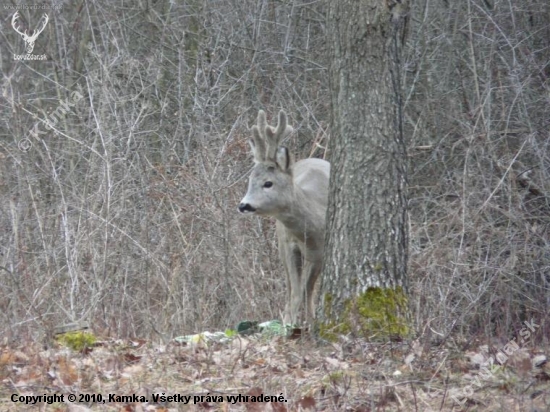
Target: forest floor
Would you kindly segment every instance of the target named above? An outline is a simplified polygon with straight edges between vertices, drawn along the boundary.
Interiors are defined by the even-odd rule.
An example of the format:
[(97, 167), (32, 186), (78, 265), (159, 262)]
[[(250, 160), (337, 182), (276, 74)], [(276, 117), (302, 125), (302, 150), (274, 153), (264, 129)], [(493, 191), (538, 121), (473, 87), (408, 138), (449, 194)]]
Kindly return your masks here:
[[(547, 349), (517, 345), (496, 347), (470, 342), (467, 348), (448, 341), (437, 345), (423, 344), (418, 341), (392, 343), (373, 343), (357, 340), (332, 344), (318, 345), (308, 338), (295, 339), (255, 335), (246, 337), (239, 336), (225, 343), (199, 341), (195, 344), (168, 343), (160, 344), (142, 340), (107, 340), (95, 343), (93, 347), (79, 353), (57, 344), (48, 349), (38, 344), (15, 347), (5, 346), (0, 348), (0, 411), (66, 411), (75, 412), (98, 411), (245, 411), (253, 412), (274, 411), (422, 411), (516, 411), (541, 412), (550, 411), (550, 366), (546, 361)], [(41, 398), (53, 394), (63, 395), (63, 399)]]

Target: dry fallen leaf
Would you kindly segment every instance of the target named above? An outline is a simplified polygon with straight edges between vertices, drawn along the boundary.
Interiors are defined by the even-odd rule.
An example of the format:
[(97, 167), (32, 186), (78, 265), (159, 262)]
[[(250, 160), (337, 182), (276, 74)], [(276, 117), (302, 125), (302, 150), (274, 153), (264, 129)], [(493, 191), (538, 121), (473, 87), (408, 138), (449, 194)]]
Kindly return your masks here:
[(310, 409), (314, 410), (316, 406), (316, 402), (314, 398), (311, 396), (306, 396), (298, 401), (296, 404), (299, 408), (300, 407), (305, 410)]

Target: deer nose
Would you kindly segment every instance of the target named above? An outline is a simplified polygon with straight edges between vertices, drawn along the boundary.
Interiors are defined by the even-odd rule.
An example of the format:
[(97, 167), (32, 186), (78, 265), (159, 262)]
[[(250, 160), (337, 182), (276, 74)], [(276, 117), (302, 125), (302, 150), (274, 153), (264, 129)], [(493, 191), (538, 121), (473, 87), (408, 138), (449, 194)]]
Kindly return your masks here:
[(256, 209), (252, 207), (249, 203), (240, 203), (238, 207), (239, 211), (242, 213), (250, 212), (254, 212)]

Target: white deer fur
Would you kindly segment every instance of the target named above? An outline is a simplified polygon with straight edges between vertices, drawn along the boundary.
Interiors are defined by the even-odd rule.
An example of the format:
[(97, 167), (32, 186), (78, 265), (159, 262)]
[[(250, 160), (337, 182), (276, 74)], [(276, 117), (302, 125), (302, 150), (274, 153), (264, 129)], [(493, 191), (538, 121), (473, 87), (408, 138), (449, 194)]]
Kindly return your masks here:
[(252, 137), (249, 141), (254, 157), (255, 165), (252, 171), (247, 192), (239, 206), (239, 212), (275, 217), (279, 248), (279, 253), (287, 275), (287, 300), (283, 319), (285, 323), (296, 323), (303, 299), (306, 298), (306, 321), (314, 316), (314, 287), (321, 271), (324, 245), (325, 217), (327, 207), (330, 165), (327, 161), (313, 158), (301, 160), (295, 163), (287, 148), (279, 146), (282, 140), (294, 131), (287, 123), (287, 115), (280, 110), (277, 127), (267, 125), (265, 111), (259, 110), (257, 124), (252, 127)]

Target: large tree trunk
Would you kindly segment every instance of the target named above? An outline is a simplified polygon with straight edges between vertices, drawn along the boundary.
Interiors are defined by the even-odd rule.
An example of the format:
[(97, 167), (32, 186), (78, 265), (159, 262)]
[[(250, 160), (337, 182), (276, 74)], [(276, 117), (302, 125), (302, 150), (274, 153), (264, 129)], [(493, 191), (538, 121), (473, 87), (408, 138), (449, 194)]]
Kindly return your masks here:
[(406, 153), (401, 130), (401, 111), (398, 44), (401, 40), (399, 27), (403, 24), (398, 16), (390, 17), (397, 9), (390, 10), (386, 0), (341, 0), (328, 2), (328, 40), (331, 51), (330, 81), (332, 110), (331, 153), (331, 174), (326, 231), (327, 235), (318, 312), (320, 330), (322, 334), (357, 332), (363, 335), (382, 334), (407, 334), (405, 295), (407, 262), (406, 175)]

